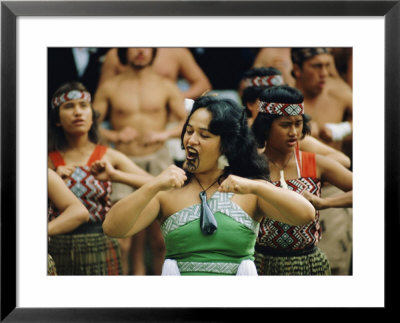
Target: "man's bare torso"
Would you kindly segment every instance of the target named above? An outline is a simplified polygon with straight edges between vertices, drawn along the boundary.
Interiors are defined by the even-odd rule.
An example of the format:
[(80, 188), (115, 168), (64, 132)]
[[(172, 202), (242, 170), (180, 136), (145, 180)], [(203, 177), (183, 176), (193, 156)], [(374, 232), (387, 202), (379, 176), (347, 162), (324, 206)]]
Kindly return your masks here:
[[(323, 128), (325, 123), (339, 123), (347, 120), (351, 120), (351, 115), (347, 116), (349, 108), (348, 102), (350, 93), (346, 93), (346, 88), (341, 88), (341, 86), (336, 80), (330, 79), (325, 89), (320, 94), (313, 98), (305, 96), (304, 104), (305, 106), (305, 113), (309, 115), (312, 119), (311, 122), (312, 128), (314, 123), (318, 126), (312, 130), (312, 135), (322, 140), (318, 133)], [(342, 146), (342, 142), (329, 142), (323, 141), (327, 144), (336, 149), (341, 150)]]
[(145, 139), (150, 133), (164, 131), (168, 120), (168, 88), (165, 83), (166, 81), (154, 73), (149, 74), (144, 78), (133, 76), (125, 72), (111, 79), (110, 93), (109, 97), (110, 113), (110, 119), (112, 128), (118, 131), (128, 127), (134, 128), (137, 134), (134, 140), (127, 143), (118, 143), (116, 146), (117, 149), (129, 156), (139, 156), (151, 154), (160, 149), (164, 145), (160, 143), (148, 145), (144, 144)]

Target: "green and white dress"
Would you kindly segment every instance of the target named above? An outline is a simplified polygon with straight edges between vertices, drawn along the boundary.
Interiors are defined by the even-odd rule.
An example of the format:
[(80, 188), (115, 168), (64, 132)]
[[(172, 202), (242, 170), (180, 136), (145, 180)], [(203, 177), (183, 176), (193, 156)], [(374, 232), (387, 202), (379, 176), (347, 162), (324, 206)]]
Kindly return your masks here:
[(200, 218), (201, 204), (196, 204), (183, 209), (167, 218), (161, 226), (166, 246), (166, 255), (162, 275), (257, 275), (254, 260), (254, 247), (260, 224), (254, 220), (236, 204), (230, 200), (234, 193), (224, 193), (218, 191), (207, 201), (217, 221), (218, 229), (211, 235), (204, 235), (200, 228)]

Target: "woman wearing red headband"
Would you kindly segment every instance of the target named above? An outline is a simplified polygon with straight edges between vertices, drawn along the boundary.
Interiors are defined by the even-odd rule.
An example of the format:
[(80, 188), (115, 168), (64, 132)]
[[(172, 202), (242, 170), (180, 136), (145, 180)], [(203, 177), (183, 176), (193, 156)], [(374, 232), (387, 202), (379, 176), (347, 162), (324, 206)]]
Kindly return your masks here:
[[(330, 275), (330, 266), (324, 253), (318, 249), (317, 244), (321, 237), (321, 229), (319, 223), (319, 214), (318, 210), (326, 208), (352, 207), (352, 173), (336, 161), (321, 155), (298, 150), (298, 143), (300, 139), (310, 132), (307, 124), (308, 118), (304, 115), (303, 96), (299, 90), (286, 86), (267, 88), (260, 96), (259, 112), (252, 126), (259, 148), (265, 148), (264, 153), (269, 161), (271, 181), (274, 185), (297, 192), (308, 198), (317, 210), (315, 220), (308, 225), (292, 226), (266, 217), (262, 220), (256, 244), (256, 262), (258, 273), (262, 275)], [(345, 191), (345, 193), (326, 199), (320, 199), (321, 185), (323, 181), (327, 181)]]
[[(67, 185), (86, 207), (89, 212), (89, 221), (69, 230), (65, 228), (60, 230), (62, 234), (53, 235), (50, 239), (48, 249), (56, 264), (57, 275), (114, 275), (121, 274), (120, 251), (117, 240), (105, 236), (102, 230), (102, 224), (111, 206), (111, 181), (121, 182), (135, 187), (139, 187), (153, 178), (118, 151), (98, 144), (97, 117), (92, 107), (90, 94), (82, 84), (77, 82), (71, 82), (63, 85), (53, 94), (52, 106), (49, 123), (49, 144), (48, 167), (56, 171), (58, 175), (66, 181)], [(50, 221), (60, 216), (60, 212), (51, 205), (49, 216)]]

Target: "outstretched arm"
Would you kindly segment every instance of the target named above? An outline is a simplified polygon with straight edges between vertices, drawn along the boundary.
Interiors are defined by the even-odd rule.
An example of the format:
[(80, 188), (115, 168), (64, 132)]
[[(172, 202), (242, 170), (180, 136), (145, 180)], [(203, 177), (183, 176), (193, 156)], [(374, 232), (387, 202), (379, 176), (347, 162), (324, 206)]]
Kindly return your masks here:
[(109, 211), (103, 224), (103, 229), (105, 234), (110, 236), (119, 238), (131, 236), (142, 230), (151, 224), (159, 214), (161, 206), (157, 194), (162, 191), (182, 187), (186, 178), (185, 172), (181, 168), (171, 165), (153, 180), (144, 185), (134, 192), (117, 202)]
[(66, 185), (62, 179), (52, 170), (48, 168), (48, 194), (49, 198), (55, 206), (61, 213), (59, 216), (48, 223), (48, 235), (51, 236), (70, 232), (89, 220), (89, 212), (85, 207)]
[(271, 219), (294, 225), (304, 225), (314, 220), (315, 216), (315, 210), (311, 203), (299, 194), (286, 189), (279, 188), (266, 181), (246, 179), (238, 176), (230, 175), (227, 179), (222, 182), (219, 191), (238, 193), (241, 194), (253, 194), (257, 196), (258, 209), (266, 216)]
[(344, 193), (335, 195), (330, 197), (322, 198), (319, 197), (306, 191), (305, 191), (301, 194), (310, 201), (317, 210), (321, 210), (329, 208), (345, 208), (352, 207), (353, 193), (353, 191), (349, 191)]
[(303, 192), (303, 195), (314, 205), (316, 209), (336, 208), (345, 207), (352, 207), (352, 199), (353, 195), (352, 188), (352, 172), (344, 167), (336, 161), (321, 155), (316, 156), (318, 175), (323, 181), (326, 181), (345, 192), (326, 198), (320, 198), (314, 195)]

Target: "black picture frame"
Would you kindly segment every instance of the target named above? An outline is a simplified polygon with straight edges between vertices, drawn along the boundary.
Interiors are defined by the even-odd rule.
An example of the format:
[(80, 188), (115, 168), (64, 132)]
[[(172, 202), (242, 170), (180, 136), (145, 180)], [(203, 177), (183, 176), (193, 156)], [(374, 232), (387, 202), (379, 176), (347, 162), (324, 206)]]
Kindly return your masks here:
[(227, 1), (193, 1), (37, 1), (2, 1), (1, 6), (1, 322), (85, 322), (89, 321), (106, 322), (145, 322), (231, 321), (240, 320), (242, 314), (254, 319), (260, 314), (261, 309), (248, 309), (243, 313), (244, 308), (219, 308), (209, 309), (197, 308), (132, 308), (126, 309), (110, 308), (16, 308), (16, 301), (16, 161), (16, 90), (17, 86), (16, 71), (16, 20), (18, 16), (384, 16), (385, 22), (385, 155), (385, 188), (371, 188), (385, 190), (385, 310), (391, 310), (395, 305), (390, 301), (391, 289), (398, 286), (398, 278), (390, 272), (395, 263), (389, 263), (397, 255), (395, 243), (391, 237), (397, 235), (400, 227), (399, 214), (399, 129), (398, 125), (400, 106), (399, 98), (400, 78), (400, 6), (399, 1)]

